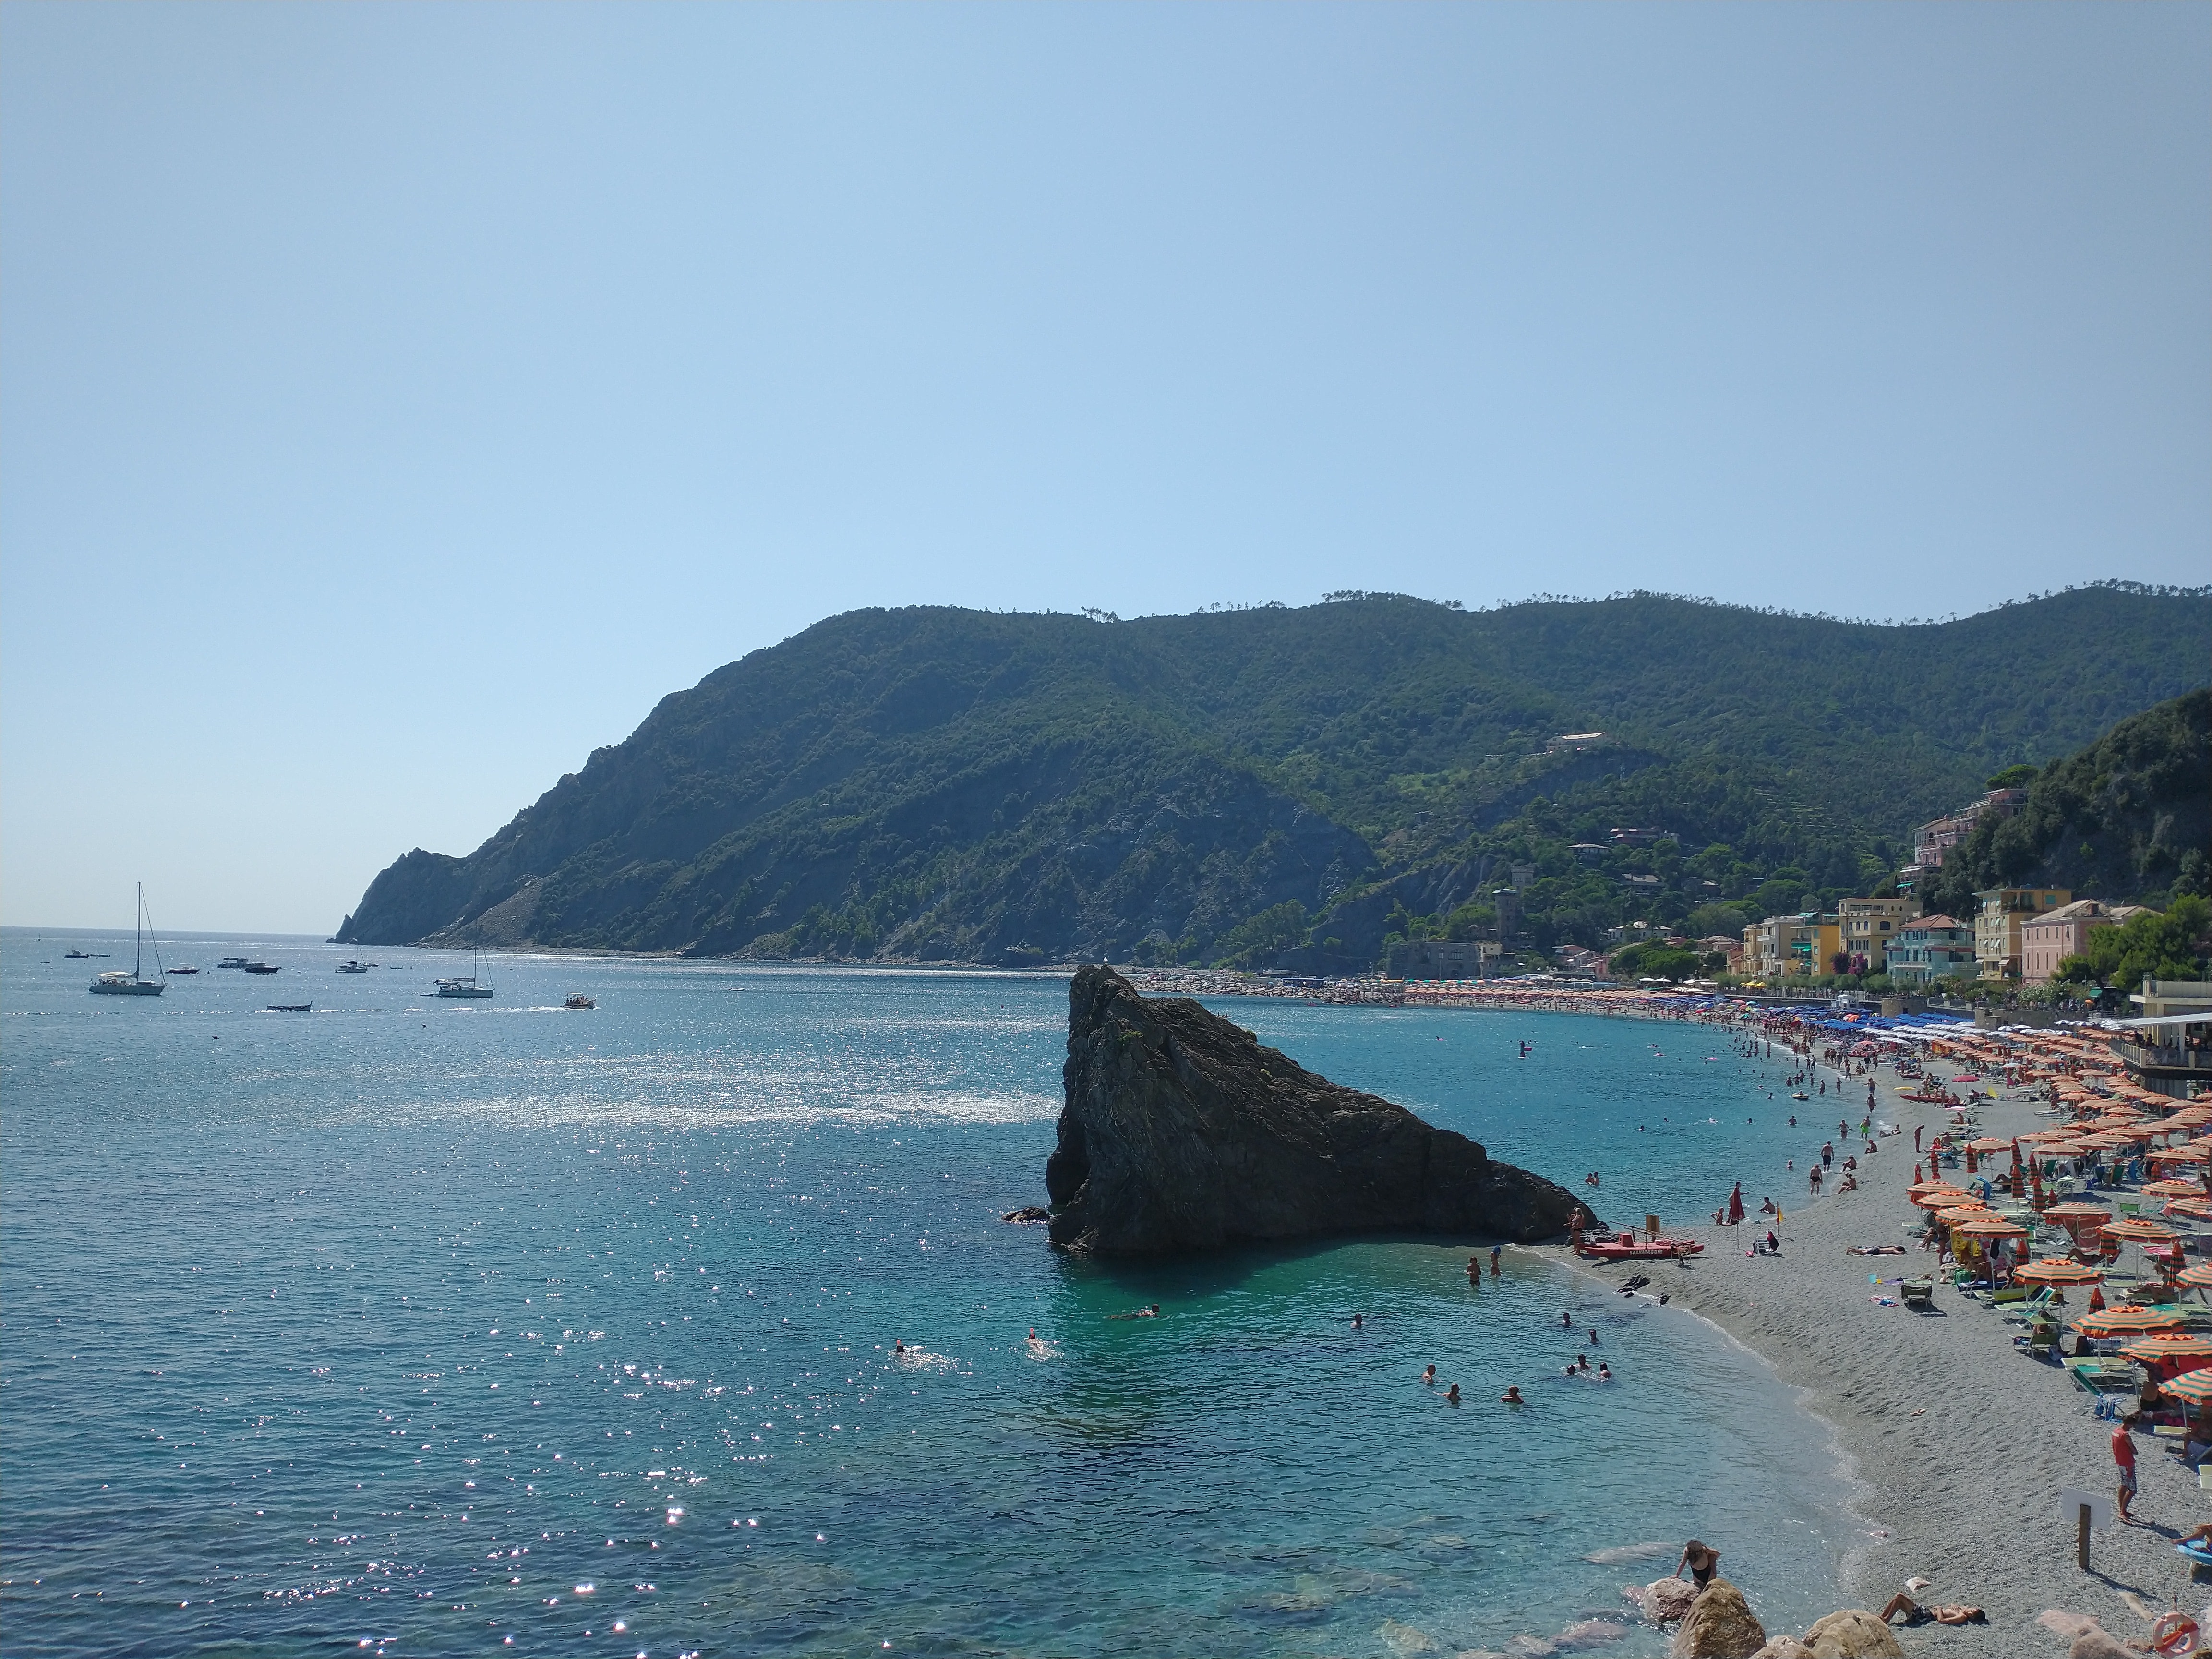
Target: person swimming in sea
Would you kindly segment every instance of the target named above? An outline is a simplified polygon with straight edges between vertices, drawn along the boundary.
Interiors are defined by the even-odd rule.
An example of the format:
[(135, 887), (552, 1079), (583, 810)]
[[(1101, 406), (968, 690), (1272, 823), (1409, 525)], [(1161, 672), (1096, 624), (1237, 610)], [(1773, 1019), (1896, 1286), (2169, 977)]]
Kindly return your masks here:
[(1425, 1368), (1421, 1379), (1425, 1386), (1434, 1387), (1437, 1369), (1434, 1364), (1430, 1364)]
[(1109, 1319), (1120, 1320), (1131, 1319), (1154, 1318), (1161, 1316), (1161, 1304), (1155, 1304), (1133, 1310), (1109, 1316)]
[(1610, 1371), (1608, 1364), (1601, 1361), (1598, 1368), (1597, 1380), (1601, 1382), (1608, 1382), (1613, 1380), (1613, 1375)]
[(1501, 1267), (1502, 1247), (1492, 1246), (1490, 1252), (1492, 1277), (1496, 1278), (1501, 1276)]
[(1571, 1313), (1562, 1312), (1562, 1328), (1573, 1329), (1574, 1322)]
[(895, 1345), (895, 1353), (902, 1354), (907, 1352), (905, 1346), (902, 1340), (896, 1340)]
[(1351, 1321), (1352, 1328), (1355, 1330), (1362, 1329), (1364, 1326), (1364, 1315), (1356, 1311)]
[(1449, 1386), (1443, 1397), (1447, 1403), (1455, 1406), (1461, 1403), (1460, 1386), (1455, 1382)]
[(1500, 1397), (1500, 1402), (1521, 1407), (1526, 1403), (1517, 1385), (1510, 1385), (1504, 1395)]
[(1598, 1346), (1600, 1342), (1599, 1333), (1595, 1326), (1589, 1328), (1589, 1341), (1593, 1346)]

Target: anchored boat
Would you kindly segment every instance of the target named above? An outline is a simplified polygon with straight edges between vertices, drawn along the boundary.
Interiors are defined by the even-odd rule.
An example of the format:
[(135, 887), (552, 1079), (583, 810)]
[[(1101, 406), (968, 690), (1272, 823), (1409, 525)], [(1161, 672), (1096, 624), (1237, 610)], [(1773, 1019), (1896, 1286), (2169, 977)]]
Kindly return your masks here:
[(137, 886), (137, 915), (133, 969), (127, 976), (119, 970), (100, 973), (89, 986), (92, 994), (153, 996), (161, 994), (166, 990), (166, 976), (161, 969), (157, 940), (155, 944), (157, 977), (150, 981), (143, 978), (143, 957), (146, 940), (152, 932), (141, 884)]

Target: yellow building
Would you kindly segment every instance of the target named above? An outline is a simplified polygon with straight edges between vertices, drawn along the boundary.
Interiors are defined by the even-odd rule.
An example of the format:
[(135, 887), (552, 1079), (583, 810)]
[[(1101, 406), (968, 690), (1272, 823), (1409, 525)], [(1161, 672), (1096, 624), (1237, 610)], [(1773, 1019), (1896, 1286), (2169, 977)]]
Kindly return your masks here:
[(1771, 984), (1781, 979), (1825, 975), (1834, 972), (1833, 961), (1841, 948), (1841, 933), (1838, 916), (1807, 913), (1802, 915), (1770, 917), (1746, 930), (1747, 972)]
[(2023, 954), (2021, 929), (2024, 922), (2072, 902), (2070, 890), (2045, 889), (1993, 889), (1977, 892), (1978, 908), (1975, 919), (1975, 951), (1978, 976), (1986, 981), (2020, 977)]
[(1841, 935), (1840, 951), (1850, 958), (1850, 973), (1869, 975), (1885, 971), (1887, 948), (1900, 923), (1920, 915), (1919, 901), (1910, 897), (1885, 898), (1845, 898), (1839, 901), (1838, 915)]

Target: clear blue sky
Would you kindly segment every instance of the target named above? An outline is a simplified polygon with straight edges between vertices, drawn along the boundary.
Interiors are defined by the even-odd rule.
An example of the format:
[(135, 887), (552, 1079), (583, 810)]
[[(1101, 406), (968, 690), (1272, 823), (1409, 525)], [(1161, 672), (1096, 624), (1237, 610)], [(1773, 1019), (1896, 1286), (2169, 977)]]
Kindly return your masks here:
[(1646, 586), (1856, 616), (1924, 617), (2100, 577), (2202, 583), (2212, 520), (2212, 7), (2157, 6), (58, 6), (0, 9), (0, 918), (15, 924), (125, 924), (141, 877), (167, 926), (326, 930), (406, 848), (464, 852), (673, 688), (842, 609), (921, 602), (1148, 613), (1366, 586), (1469, 603)]

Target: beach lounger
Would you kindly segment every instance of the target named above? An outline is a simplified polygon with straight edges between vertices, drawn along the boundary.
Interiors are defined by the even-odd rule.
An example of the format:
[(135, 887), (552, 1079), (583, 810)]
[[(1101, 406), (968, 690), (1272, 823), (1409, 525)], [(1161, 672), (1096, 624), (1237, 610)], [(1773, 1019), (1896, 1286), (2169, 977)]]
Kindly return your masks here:
[(2056, 1327), (2039, 1326), (2032, 1328), (2027, 1339), (2027, 1352), (2032, 1358), (2045, 1362), (2050, 1362), (2056, 1356), (2057, 1334)]
[(2065, 1367), (2085, 1390), (2094, 1395), (2138, 1392), (2140, 1387), (2133, 1363), (2122, 1359), (2094, 1357), (2066, 1360)]
[(1933, 1311), (1935, 1283), (1929, 1279), (1909, 1279), (1900, 1282), (1899, 1293), (1904, 1304), (1908, 1310), (1917, 1312)]

